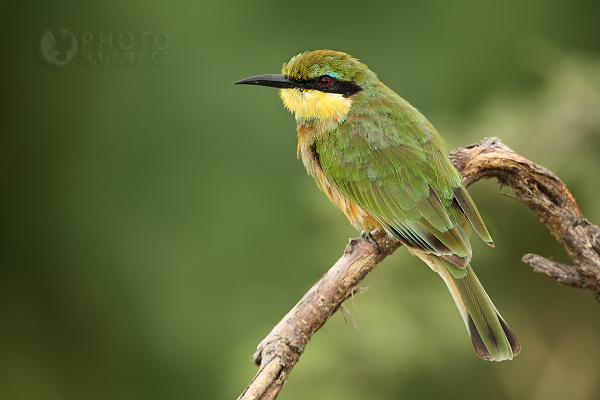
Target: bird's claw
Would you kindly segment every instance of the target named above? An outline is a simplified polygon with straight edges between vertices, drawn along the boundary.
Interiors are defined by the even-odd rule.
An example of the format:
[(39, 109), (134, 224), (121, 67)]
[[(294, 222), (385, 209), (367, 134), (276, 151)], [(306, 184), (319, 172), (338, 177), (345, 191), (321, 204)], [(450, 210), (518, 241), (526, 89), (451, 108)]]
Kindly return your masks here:
[(369, 242), (377, 251), (378, 253), (382, 252), (380, 250), (377, 242), (373, 237), (370, 232), (366, 232), (364, 229), (360, 234), (361, 238)]

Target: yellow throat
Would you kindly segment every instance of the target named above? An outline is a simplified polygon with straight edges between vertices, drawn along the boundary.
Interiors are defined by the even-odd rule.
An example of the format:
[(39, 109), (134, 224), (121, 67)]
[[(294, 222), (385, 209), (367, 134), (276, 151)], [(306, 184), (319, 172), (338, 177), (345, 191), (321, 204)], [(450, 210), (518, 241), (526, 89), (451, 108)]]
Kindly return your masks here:
[(327, 93), (316, 90), (303, 90), (302, 89), (280, 89), (280, 96), (286, 108), (295, 114), (296, 120), (303, 119), (312, 119), (317, 118), (329, 120), (334, 119), (338, 123), (343, 121), (348, 113), (352, 103), (352, 99), (344, 97), (342, 94), (332, 93)]

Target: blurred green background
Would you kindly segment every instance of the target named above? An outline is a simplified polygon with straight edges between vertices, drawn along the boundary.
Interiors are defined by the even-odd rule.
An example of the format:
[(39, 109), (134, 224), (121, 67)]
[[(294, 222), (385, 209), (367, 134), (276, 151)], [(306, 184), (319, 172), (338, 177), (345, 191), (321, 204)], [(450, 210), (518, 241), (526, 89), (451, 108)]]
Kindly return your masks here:
[[(231, 82), (257, 74), (279, 72), (282, 64), (301, 51), (328, 48), (349, 52), (370, 66), (381, 80), (421, 110), (454, 147), (498, 135), (509, 147), (554, 171), (569, 187), (587, 218), (600, 223), (600, 2), (587, 0), (427, 1), (388, 2), (164, 1), (110, 1), (3, 2), (0, 8), (3, 33), (2, 118), (0, 161), (2, 232), (0, 266), (0, 399), (235, 399), (257, 371), (250, 358), (257, 344), (341, 254), (348, 239), (358, 235), (315, 185), (296, 156), (295, 123), (273, 89), (231, 86)], [(496, 242), (495, 250), (474, 241), (474, 265), (483, 284), (523, 345), (523, 352), (512, 362), (488, 363), (476, 358), (460, 317), (441, 279), (403, 248), (387, 260), (363, 283), (371, 289), (347, 305), (359, 327), (358, 331), (336, 314), (313, 339), (282, 392), (280, 399), (600, 399), (600, 310), (591, 293), (561, 286), (531, 271), (519, 258), (529, 251), (568, 263), (565, 253), (533, 214), (494, 181), (482, 181), (470, 189)], [(76, 37), (78, 52), (66, 45), (51, 52), (40, 44), (53, 28), (65, 28)], [(73, 58), (63, 66), (49, 65), (59, 54)]]

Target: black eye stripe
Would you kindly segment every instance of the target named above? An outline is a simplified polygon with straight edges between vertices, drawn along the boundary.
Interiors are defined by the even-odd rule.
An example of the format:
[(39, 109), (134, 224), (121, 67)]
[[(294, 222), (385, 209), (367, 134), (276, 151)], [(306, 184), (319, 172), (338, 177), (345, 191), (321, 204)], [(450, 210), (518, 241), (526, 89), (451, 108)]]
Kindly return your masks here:
[(358, 93), (361, 89), (358, 85), (351, 81), (347, 81), (339, 80), (335, 78), (328, 75), (323, 75), (312, 80), (306, 82), (307, 89), (318, 90), (328, 93), (336, 93), (341, 94), (345, 97)]
[[(290, 79), (297, 84), (297, 88), (301, 90), (318, 90), (327, 93), (334, 93), (341, 94), (345, 97), (348, 97), (357, 93), (362, 90), (359, 85), (351, 81), (339, 80), (328, 75), (323, 75), (309, 80), (296, 80), (292, 78)], [(325, 85), (321, 84), (325, 82)]]

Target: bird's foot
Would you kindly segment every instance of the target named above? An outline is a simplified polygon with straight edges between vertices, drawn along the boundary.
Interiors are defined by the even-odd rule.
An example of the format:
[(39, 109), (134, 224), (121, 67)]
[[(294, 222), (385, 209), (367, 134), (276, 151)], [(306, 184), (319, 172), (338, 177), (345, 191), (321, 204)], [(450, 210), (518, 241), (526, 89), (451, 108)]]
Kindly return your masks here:
[(376, 249), (378, 253), (381, 253), (377, 242), (373, 237), (371, 234), (371, 232), (366, 232), (364, 229), (360, 234), (361, 238), (367, 241)]

